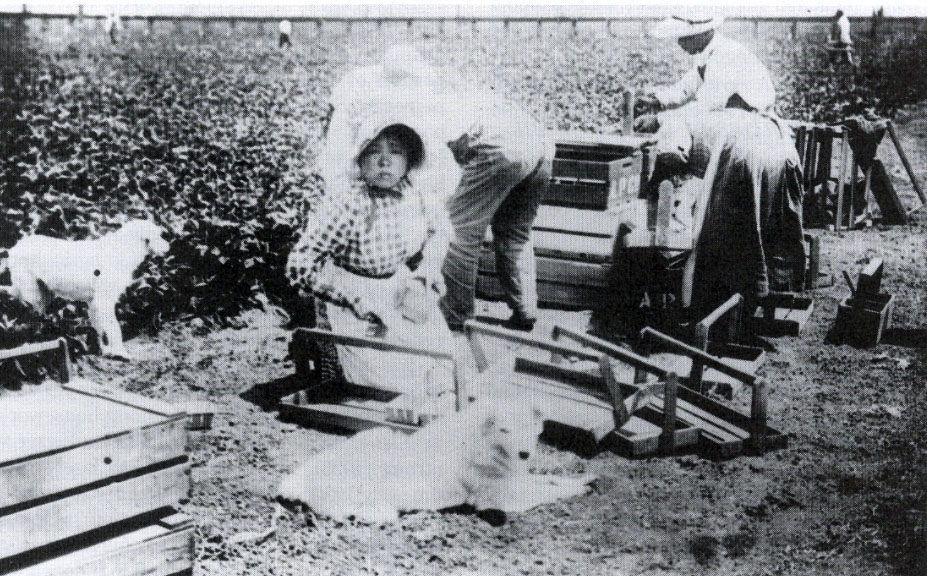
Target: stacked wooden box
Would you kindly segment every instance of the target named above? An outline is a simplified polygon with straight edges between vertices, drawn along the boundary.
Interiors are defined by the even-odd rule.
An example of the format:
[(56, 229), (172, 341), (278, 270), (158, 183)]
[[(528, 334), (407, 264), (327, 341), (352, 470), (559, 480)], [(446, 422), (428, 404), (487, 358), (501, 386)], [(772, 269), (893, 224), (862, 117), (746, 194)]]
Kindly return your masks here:
[[(607, 272), (611, 262), (621, 216), (617, 209), (639, 194), (644, 163), (643, 139), (632, 136), (608, 136), (575, 132), (560, 132), (555, 135), (556, 149), (551, 184), (534, 223), (532, 234), (537, 262), (537, 287), (539, 304), (565, 308), (589, 308), (605, 288)], [(495, 261), (489, 232), (479, 263), (477, 290), (479, 297), (490, 299), (502, 298), (503, 293), (495, 274)]]
[(46, 575), (171, 575), (191, 572), (193, 559), (193, 527), (189, 520), (175, 509), (179, 501), (188, 497), (190, 482), (186, 451), (185, 414), (163, 403), (82, 380), (73, 380), (63, 385), (47, 384), (3, 395), (0, 404), (0, 574), (21, 576)]

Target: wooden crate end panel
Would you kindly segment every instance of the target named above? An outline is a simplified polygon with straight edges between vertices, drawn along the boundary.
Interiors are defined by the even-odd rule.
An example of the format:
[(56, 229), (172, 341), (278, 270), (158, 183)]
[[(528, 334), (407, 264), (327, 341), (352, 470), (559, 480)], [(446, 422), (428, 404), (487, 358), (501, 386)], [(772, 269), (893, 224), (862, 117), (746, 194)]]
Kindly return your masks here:
[(184, 419), (174, 418), (157, 424), (79, 446), (43, 457), (23, 461), (7, 466), (0, 467), (0, 509), (47, 497), (155, 465), (185, 456), (187, 434)]
[(142, 528), (75, 552), (30, 565), (11, 573), (6, 576), (98, 576), (102, 574), (118, 574), (122, 576), (170, 576), (193, 569), (194, 556), (194, 526), (189, 525), (176, 529), (168, 529), (158, 526)]
[(163, 508), (176, 506), (179, 501), (188, 497), (190, 489), (189, 464), (185, 463), (111, 484), (66, 498), (54, 501), (0, 517), (0, 558), (6, 558), (143, 514)]

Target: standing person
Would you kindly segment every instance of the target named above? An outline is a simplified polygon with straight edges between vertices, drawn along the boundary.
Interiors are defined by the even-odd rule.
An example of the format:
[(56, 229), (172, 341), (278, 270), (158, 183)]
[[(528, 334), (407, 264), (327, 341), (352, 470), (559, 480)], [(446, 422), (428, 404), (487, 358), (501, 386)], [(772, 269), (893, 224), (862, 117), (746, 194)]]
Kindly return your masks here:
[(688, 19), (674, 16), (658, 23), (650, 32), (656, 38), (676, 39), (682, 49), (695, 57), (694, 66), (675, 84), (657, 87), (650, 93), (638, 98), (635, 104), (635, 132), (655, 132), (659, 127), (660, 121), (657, 112), (673, 110), (698, 111), (738, 108), (772, 114), (775, 103), (775, 89), (769, 71), (755, 55), (739, 43), (722, 35), (718, 30), (724, 18)]
[(279, 39), (278, 48), (288, 48), (292, 46), (290, 38), (292, 33), (292, 23), (287, 19), (282, 19), (279, 24)]
[(119, 34), (122, 28), (121, 21), (121, 17), (114, 12), (116, 11), (110, 11), (106, 18), (105, 27), (113, 45), (118, 44)]
[(850, 32), (850, 21), (843, 11), (838, 9), (835, 14), (831, 29), (830, 39), (831, 45), (831, 59), (832, 63), (843, 60), (853, 65), (856, 65), (853, 55), (853, 44)]

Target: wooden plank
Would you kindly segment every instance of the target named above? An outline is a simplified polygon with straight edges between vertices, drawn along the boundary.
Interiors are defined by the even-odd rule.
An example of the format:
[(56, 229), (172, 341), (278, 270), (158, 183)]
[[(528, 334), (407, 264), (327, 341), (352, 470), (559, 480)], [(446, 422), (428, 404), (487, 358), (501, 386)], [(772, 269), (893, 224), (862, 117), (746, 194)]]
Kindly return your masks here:
[(891, 120), (887, 120), (887, 130), (905, 169), (919, 198), (923, 204), (927, 204), (927, 198), (919, 183), (908, 159), (906, 154), (903, 149), (895, 129), (894, 124)]
[(420, 427), (402, 423), (388, 421), (382, 403), (377, 409), (370, 406), (349, 406), (320, 402), (316, 403), (308, 400), (296, 393), (281, 399), (279, 407), (281, 415), (290, 417), (312, 425), (328, 426), (341, 428), (346, 430), (359, 431), (379, 426), (384, 426), (407, 433), (418, 431)]
[(455, 360), (451, 352), (393, 343), (380, 339), (334, 333), (326, 330), (310, 328), (298, 328), (294, 331), (307, 336), (311, 339), (331, 341), (340, 345), (361, 347), (384, 351), (396, 352), (420, 356), (425, 356), (440, 360)]
[(614, 250), (615, 239), (611, 238), (584, 236), (566, 233), (540, 230), (532, 230), (532, 238), (537, 256), (547, 256), (566, 259), (581, 260), (593, 263), (610, 263)]
[(194, 527), (188, 523), (183, 527), (173, 529), (158, 525), (144, 527), (83, 549), (14, 571), (6, 576), (98, 576), (102, 574), (117, 574), (121, 576), (169, 576), (193, 569), (194, 551)]
[(0, 517), (0, 558), (6, 558), (114, 523), (165, 507), (176, 506), (178, 501), (188, 496), (190, 487), (189, 466), (187, 463), (117, 482), (92, 490)]
[(844, 190), (847, 176), (846, 171), (846, 166), (850, 152), (847, 133), (843, 132), (841, 139), (841, 143), (839, 159), (838, 178), (836, 205), (834, 225), (834, 230), (837, 231), (841, 230), (844, 196)]
[[(607, 285), (607, 277), (610, 265), (558, 259), (542, 256), (536, 256), (536, 279), (540, 281), (581, 286), (596, 286), (603, 287)], [(494, 251), (483, 248), (478, 265), (479, 272), (488, 275), (495, 275), (495, 256)]]
[[(574, 310), (590, 309), (601, 299), (603, 287), (572, 286), (565, 284), (557, 284), (538, 280), (537, 285), (538, 302), (542, 305)], [(477, 293), (480, 298), (491, 300), (501, 300), (505, 295), (497, 279), (493, 276), (480, 274), (477, 279)]]
[(0, 361), (3, 361), (29, 355), (59, 350), (60, 344), (60, 340), (54, 340), (46, 342), (25, 344), (14, 348), (4, 349), (0, 349)]
[(891, 225), (908, 224), (907, 210), (897, 193), (881, 160), (875, 159), (870, 167), (869, 172), (871, 180), (870, 190), (879, 206), (882, 218), (882, 223)]
[(601, 162), (582, 160), (563, 159), (555, 157), (553, 161), (552, 177), (571, 178), (593, 181), (597, 181), (608, 182), (611, 171), (611, 166), (613, 162), (619, 162), (621, 161)]
[(547, 206), (556, 206), (593, 211), (604, 211), (607, 207), (609, 188), (608, 183), (602, 182), (594, 182), (572, 181), (555, 178), (550, 183), (542, 199), (542, 203)]
[(541, 206), (532, 225), (532, 229), (599, 237), (613, 239), (617, 233), (620, 222), (617, 214), (610, 212), (585, 210), (553, 206)]
[(652, 135), (648, 137), (630, 134), (609, 135), (591, 132), (575, 131), (553, 131), (553, 139), (557, 145), (588, 145), (605, 148), (610, 147), (626, 151), (630, 153), (643, 148), (645, 144), (653, 140)]
[(752, 385), (756, 378), (754, 374), (740, 370), (736, 367), (729, 364), (718, 358), (678, 340), (657, 331), (649, 327), (645, 327), (640, 334), (642, 342), (648, 338), (652, 338), (658, 342), (661, 346), (665, 346), (679, 353), (698, 359), (701, 363), (722, 373)]
[(555, 326), (553, 332), (552, 339), (556, 341), (561, 337), (565, 337), (592, 349), (609, 355), (613, 358), (639, 369), (665, 379), (669, 371), (645, 357), (627, 349), (602, 339), (568, 328), (560, 326)]
[(0, 509), (52, 495), (184, 456), (187, 435), (184, 418), (181, 416), (86, 444), (79, 445), (43, 458), (31, 459), (8, 465), (0, 465)]
[[(33, 460), (58, 452), (161, 422), (167, 417), (156, 413), (143, 410), (127, 404), (67, 390), (54, 383), (48, 383), (42, 387), (19, 394), (0, 397), (0, 453), (0, 468), (20, 461)], [(182, 418), (181, 412), (166, 418)]]
[(116, 388), (103, 386), (85, 379), (75, 378), (63, 387), (64, 389), (100, 398), (163, 416), (175, 416), (184, 414), (183, 410), (162, 401), (123, 391)]

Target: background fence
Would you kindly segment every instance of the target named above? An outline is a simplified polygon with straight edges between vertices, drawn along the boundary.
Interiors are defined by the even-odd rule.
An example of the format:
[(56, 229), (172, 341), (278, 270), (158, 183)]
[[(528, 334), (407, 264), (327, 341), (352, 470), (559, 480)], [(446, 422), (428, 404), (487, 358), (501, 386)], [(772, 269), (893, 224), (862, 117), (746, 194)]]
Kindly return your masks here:
[[(619, 27), (624, 34), (630, 30), (644, 34), (648, 26), (660, 19), (652, 16), (591, 15), (489, 16), (457, 15), (453, 16), (401, 15), (343, 15), (323, 13), (316, 15), (300, 15), (286, 16), (294, 24), (294, 33), (306, 36), (334, 32), (352, 31), (356, 26), (405, 27), (409, 34), (442, 32), (468, 28), (475, 33), (483, 26), (519, 27), (536, 26), (538, 32), (551, 29), (579, 33), (590, 27), (604, 27), (617, 35)], [(212, 33), (227, 34), (245, 30), (254, 33), (276, 33), (276, 25), (282, 17), (267, 15), (179, 15), (121, 14), (120, 18), (124, 26), (132, 29), (141, 28), (153, 33), (165, 27), (180, 28), (193, 25), (204, 36)], [(724, 27), (761, 38), (785, 28), (794, 38), (810, 36), (828, 37), (832, 18), (828, 16), (783, 17), (779, 16), (728, 17)], [(907, 40), (927, 28), (927, 19), (919, 17), (896, 17), (876, 13), (868, 17), (850, 17), (854, 37), (877, 41)], [(44, 28), (64, 23), (74, 26), (105, 26), (106, 15), (85, 13), (82, 5), (72, 14), (32, 12), (25, 3), (20, 12), (0, 12), (0, 17), (8, 23), (11, 19), (36, 20)]]

